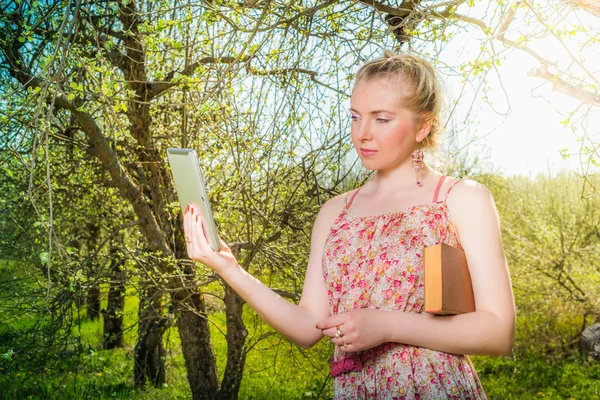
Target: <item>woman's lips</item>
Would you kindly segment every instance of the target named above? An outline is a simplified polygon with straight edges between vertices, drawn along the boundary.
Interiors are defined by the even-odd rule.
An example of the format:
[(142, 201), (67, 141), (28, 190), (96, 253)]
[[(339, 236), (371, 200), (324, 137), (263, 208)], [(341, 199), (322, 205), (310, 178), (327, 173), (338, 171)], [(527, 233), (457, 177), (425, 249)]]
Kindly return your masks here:
[(374, 154), (378, 151), (377, 150), (363, 149), (361, 149), (361, 150), (361, 154), (364, 156), (369, 156)]

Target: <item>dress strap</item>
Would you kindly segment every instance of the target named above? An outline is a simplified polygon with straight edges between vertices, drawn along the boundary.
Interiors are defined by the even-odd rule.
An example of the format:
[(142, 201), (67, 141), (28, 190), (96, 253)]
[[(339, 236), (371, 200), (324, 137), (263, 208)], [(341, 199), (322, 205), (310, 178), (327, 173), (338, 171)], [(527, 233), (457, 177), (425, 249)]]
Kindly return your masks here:
[(435, 203), (439, 200), (438, 199), (439, 192), (444, 181), (446, 177), (446, 176), (443, 175), (439, 180), (439, 181), (436, 188), (433, 200), (433, 203)]
[(448, 190), (446, 193), (444, 200), (444, 202), (446, 201), (450, 192), (458, 183), (462, 182), (462, 179), (460, 179), (458, 180), (452, 184), (452, 185)]
[[(359, 191), (360, 190), (360, 186), (354, 193), (350, 199), (350, 201), (346, 203), (345, 209), (348, 210), (351, 205), (355, 197)], [(348, 194), (346, 197), (346, 201), (348, 196)]]

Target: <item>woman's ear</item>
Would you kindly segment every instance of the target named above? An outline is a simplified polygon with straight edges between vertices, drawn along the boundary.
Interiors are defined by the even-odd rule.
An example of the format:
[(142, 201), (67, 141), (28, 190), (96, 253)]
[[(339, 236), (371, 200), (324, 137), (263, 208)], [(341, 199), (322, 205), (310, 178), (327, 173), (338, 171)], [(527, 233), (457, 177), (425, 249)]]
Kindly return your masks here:
[(433, 118), (428, 114), (424, 114), (421, 118), (416, 135), (416, 139), (418, 143), (424, 140), (428, 135), (431, 130), (432, 126)]

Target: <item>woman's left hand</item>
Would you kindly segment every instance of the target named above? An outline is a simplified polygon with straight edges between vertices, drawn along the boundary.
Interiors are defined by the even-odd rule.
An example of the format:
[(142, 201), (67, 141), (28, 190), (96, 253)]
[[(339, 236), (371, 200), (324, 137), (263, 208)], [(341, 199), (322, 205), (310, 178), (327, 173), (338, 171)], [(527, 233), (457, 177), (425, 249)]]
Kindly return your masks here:
[(386, 334), (387, 328), (385, 324), (390, 322), (385, 320), (388, 312), (376, 309), (372, 309), (364, 308), (345, 313), (338, 314), (330, 317), (318, 323), (316, 327), (322, 330), (323, 334), (329, 337), (332, 343), (340, 347), (343, 352), (355, 352), (371, 348), (380, 344), (386, 342)]

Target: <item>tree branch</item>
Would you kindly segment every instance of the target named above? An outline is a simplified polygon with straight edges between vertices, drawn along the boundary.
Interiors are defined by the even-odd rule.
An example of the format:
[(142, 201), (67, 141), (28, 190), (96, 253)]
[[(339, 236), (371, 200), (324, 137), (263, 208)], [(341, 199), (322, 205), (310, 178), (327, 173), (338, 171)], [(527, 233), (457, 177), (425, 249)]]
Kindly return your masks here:
[[(571, 84), (555, 75), (548, 72), (547, 67), (552, 66), (557, 69), (559, 68), (557, 64), (543, 57), (529, 47), (506, 38), (505, 34), (509, 26), (515, 18), (516, 10), (521, 1), (517, 1), (514, 6), (511, 7), (501, 25), (498, 32), (494, 37), (507, 47), (512, 47), (525, 52), (539, 61), (542, 67), (532, 69), (527, 75), (543, 78), (553, 83), (554, 90), (559, 91), (579, 100), (584, 104), (600, 107), (600, 96), (596, 93), (590, 92), (579, 86)], [(480, 27), (485, 34), (489, 35), (489, 27), (482, 21), (452, 12), (448, 9), (440, 13), (433, 13), (437, 18), (454, 18)]]
[(377, 1), (363, 0), (357, 0), (361, 3), (369, 6), (377, 10), (377, 11), (389, 14), (393, 16), (406, 17), (411, 14), (421, 1), (422, 0), (404, 0), (399, 7), (395, 7), (389, 6)]
[(450, 18), (462, 21), (474, 25), (478, 26), (486, 35), (489, 34), (489, 27), (482, 21), (459, 13), (453, 12), (451, 8), (447, 8), (447, 9), (441, 12), (433, 12), (432, 15), (441, 19), (450, 19)]
[(600, 18), (600, 2), (597, 0), (564, 0), (567, 4), (573, 8), (577, 8), (582, 9)]
[(521, 1), (517, 1), (517, 2), (510, 6), (509, 10), (501, 25), (500, 26), (499, 31), (496, 35), (496, 39), (500, 40), (500, 41), (504, 40), (504, 36), (510, 26), (514, 20), (516, 15), (516, 11), (520, 5)]
[(569, 83), (555, 75), (549, 72), (545, 66), (541, 68), (533, 68), (527, 75), (538, 77), (545, 79), (553, 84), (553, 89), (561, 92), (569, 96), (580, 100), (584, 104), (588, 104), (593, 106), (600, 107), (600, 95), (587, 91), (581, 87)]
[[(323, 3), (310, 8), (306, 9), (294, 16), (283, 20), (279, 20), (275, 23), (271, 25), (258, 29), (260, 28), (254, 29), (257, 33), (270, 31), (279, 26), (284, 25), (289, 25), (304, 16), (312, 16), (318, 11), (330, 5), (335, 4), (339, 2), (338, 0), (328, 0)], [(291, 5), (292, 3), (288, 3)]]
[(552, 34), (565, 50), (571, 58), (592, 80), (598, 84), (600, 84), (600, 82), (583, 64), (571, 51), (569, 47), (564, 42), (548, 24), (544, 18), (538, 14), (531, 4), (527, 1), (523, 1), (527, 6), (533, 13), (541, 24)]
[[(160, 81), (149, 83), (147, 87), (146, 98), (148, 101), (174, 86), (178, 84), (171, 81), (177, 71), (170, 71), (162, 82)], [(233, 63), (237, 59), (234, 57), (222, 57), (218, 58), (214, 57), (205, 57), (191, 64), (178, 73), (184, 76), (192, 76), (196, 70), (200, 65), (214, 63)]]
[(404, 0), (399, 7), (391, 7), (377, 1), (359, 0), (359, 2), (370, 6), (382, 13), (387, 13), (384, 19), (388, 26), (389, 30), (393, 33), (395, 38), (401, 45), (410, 41), (410, 35), (405, 34), (405, 28), (411, 21), (410, 15), (415, 14), (415, 10), (419, 5), (422, 0)]
[(251, 74), (260, 76), (275, 75), (284, 75), (290, 73), (299, 73), (308, 75), (314, 78), (319, 74), (317, 72), (301, 68), (284, 68), (267, 71), (259, 71), (250, 67), (248, 69)]

